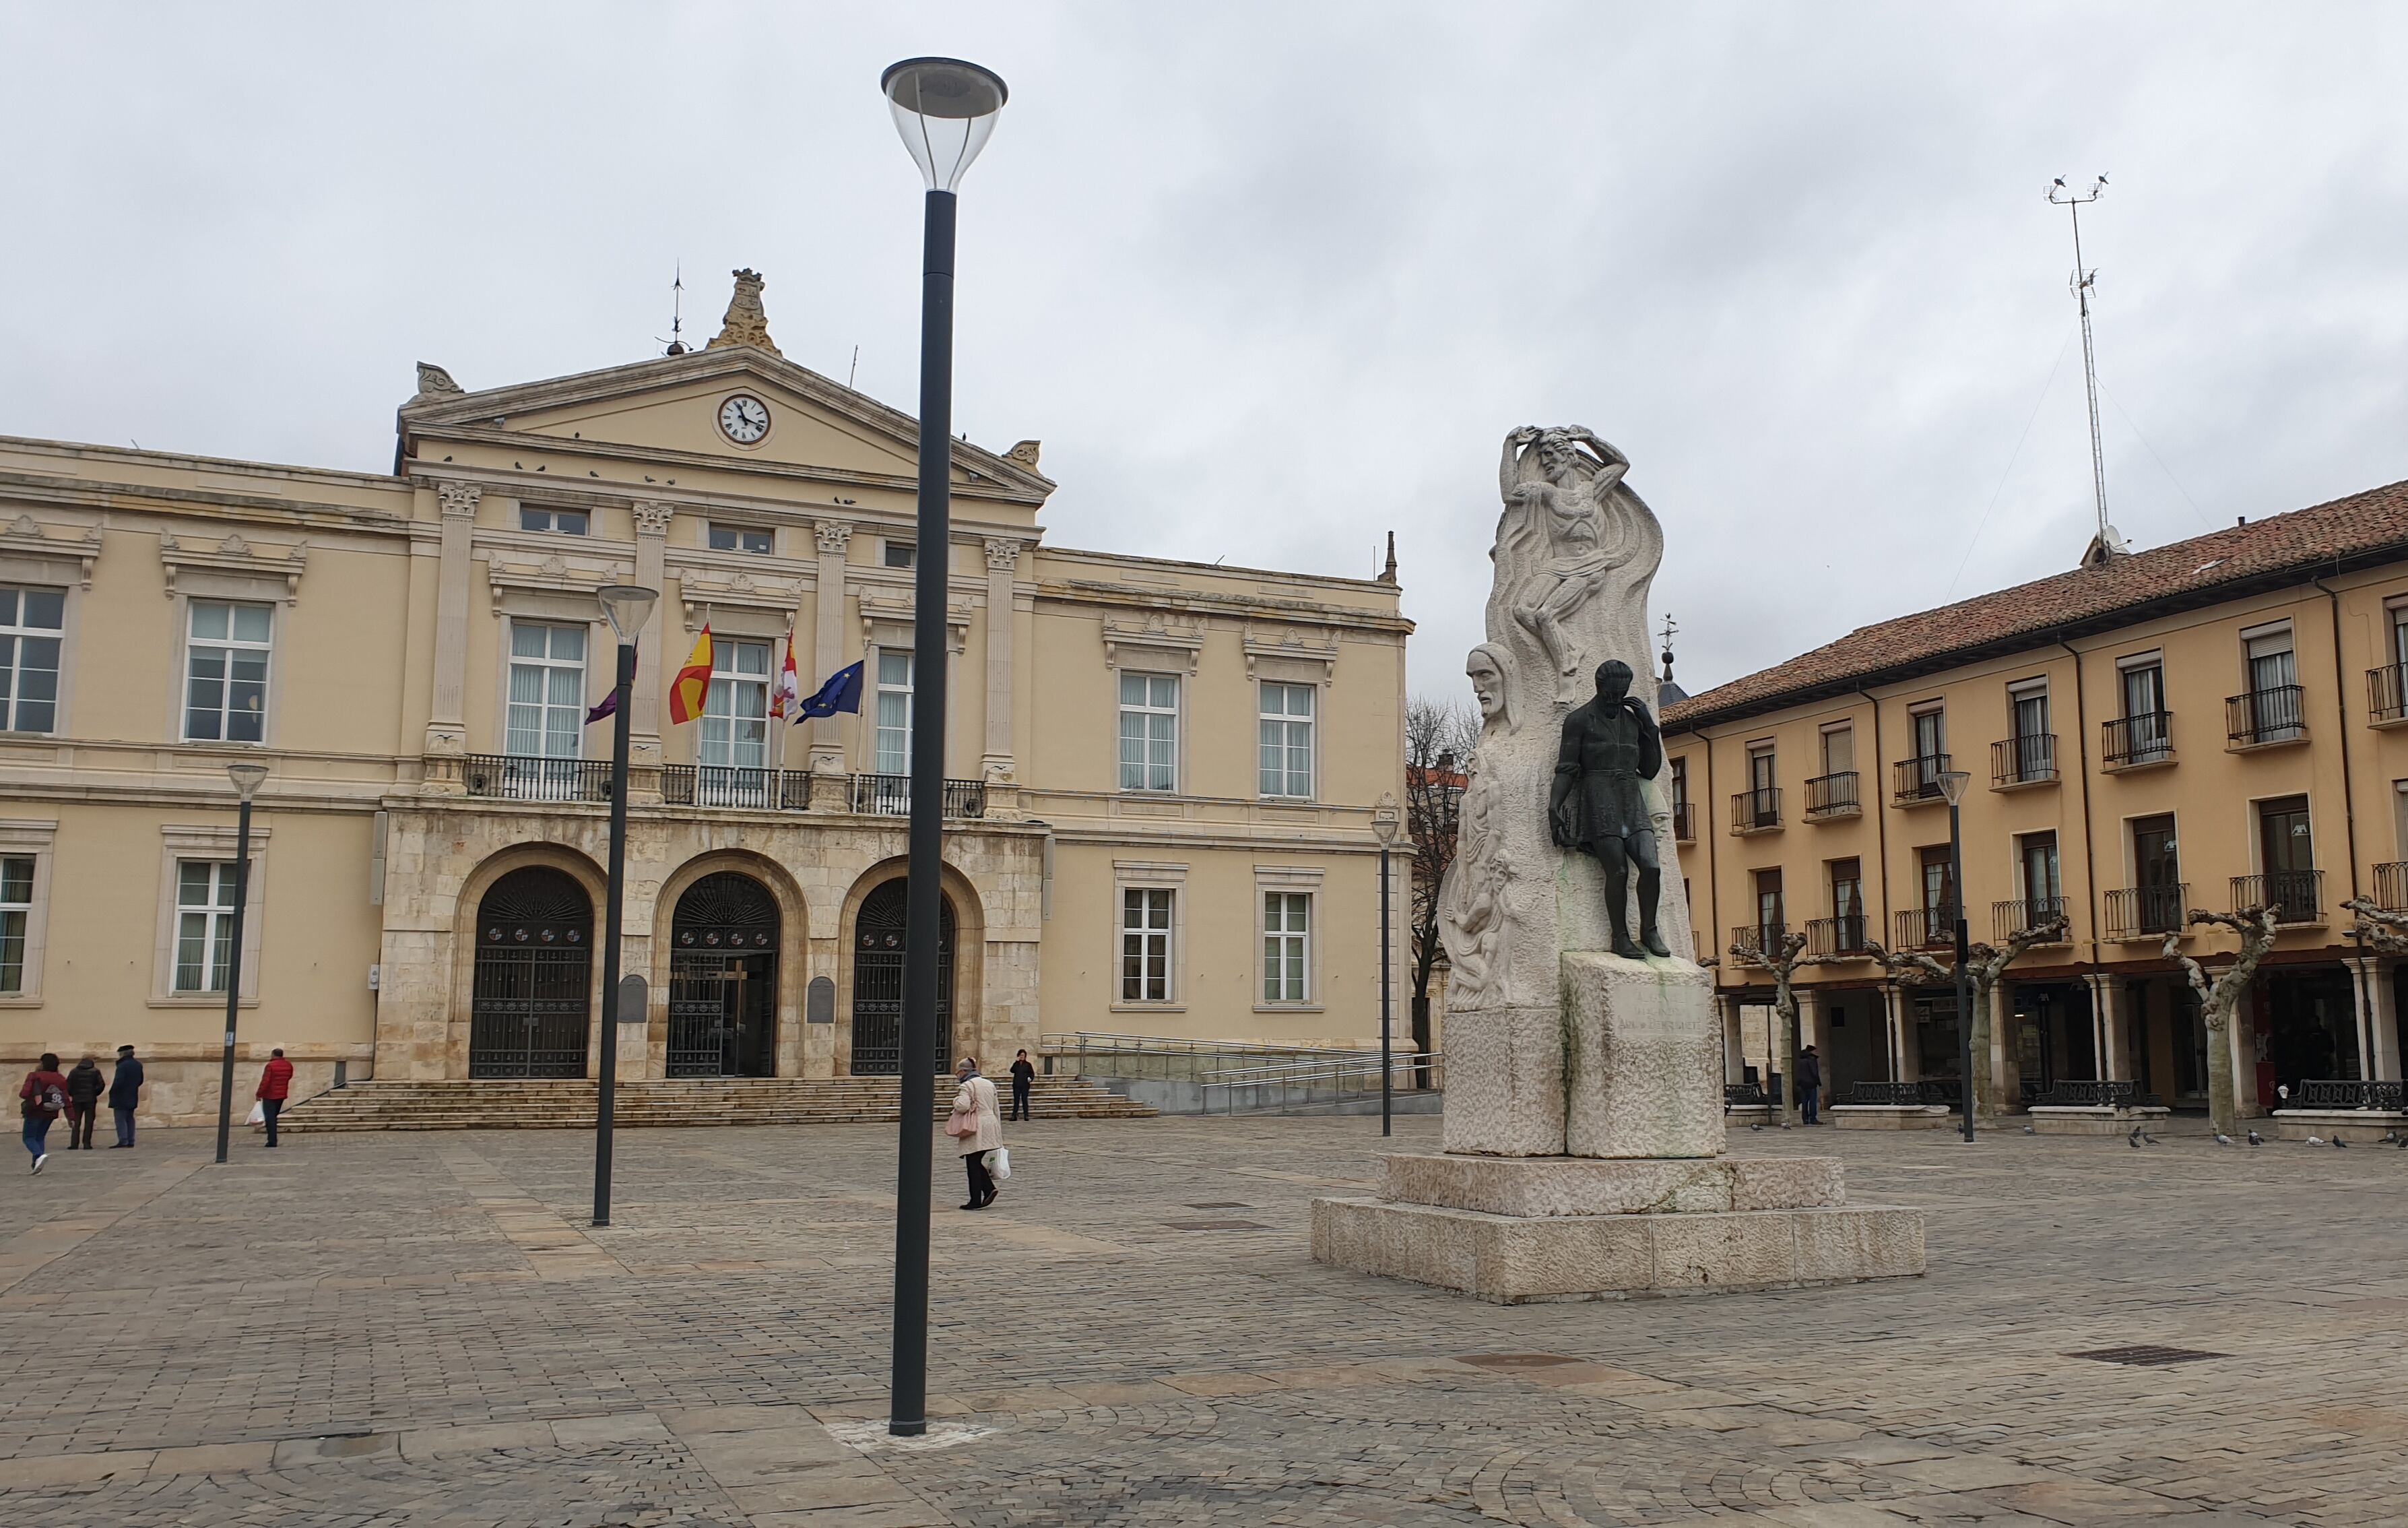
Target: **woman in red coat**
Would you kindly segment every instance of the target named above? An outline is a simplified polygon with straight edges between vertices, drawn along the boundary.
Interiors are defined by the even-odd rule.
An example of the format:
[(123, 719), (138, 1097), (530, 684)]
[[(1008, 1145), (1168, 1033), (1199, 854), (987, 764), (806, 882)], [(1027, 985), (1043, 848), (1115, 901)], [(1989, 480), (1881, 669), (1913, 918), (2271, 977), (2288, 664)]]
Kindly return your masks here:
[(28, 1074), (21, 1087), (21, 1111), (22, 1117), (22, 1141), (32, 1159), (30, 1172), (40, 1174), (47, 1160), (46, 1136), (50, 1124), (67, 1106), (66, 1079), (59, 1071), (56, 1054), (43, 1053), (37, 1068)]
[(272, 1149), (278, 1146), (279, 1116), (289, 1092), (294, 1072), (293, 1064), (285, 1059), (283, 1050), (280, 1047), (272, 1050), (271, 1059), (264, 1068), (256, 1095), (264, 1109), (267, 1146)]

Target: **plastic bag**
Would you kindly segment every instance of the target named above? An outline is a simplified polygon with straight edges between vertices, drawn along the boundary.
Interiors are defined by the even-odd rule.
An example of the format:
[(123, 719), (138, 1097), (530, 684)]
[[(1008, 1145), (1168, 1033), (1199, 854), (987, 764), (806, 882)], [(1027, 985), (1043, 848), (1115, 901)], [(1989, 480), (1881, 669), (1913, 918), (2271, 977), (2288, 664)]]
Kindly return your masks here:
[(264, 1126), (265, 1119), (265, 1113), (263, 1102), (255, 1102), (246, 1120), (247, 1126)]
[(997, 1181), (1008, 1180), (1011, 1175), (1007, 1148), (997, 1147), (987, 1153), (985, 1165), (993, 1177)]

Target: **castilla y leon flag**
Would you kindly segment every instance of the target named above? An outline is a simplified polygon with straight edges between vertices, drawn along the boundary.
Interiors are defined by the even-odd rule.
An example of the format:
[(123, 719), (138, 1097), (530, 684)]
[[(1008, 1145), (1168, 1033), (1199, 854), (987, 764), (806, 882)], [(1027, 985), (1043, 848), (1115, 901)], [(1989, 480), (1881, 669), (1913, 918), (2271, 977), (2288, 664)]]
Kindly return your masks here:
[(798, 678), (794, 653), (793, 634), (791, 628), (786, 640), (781, 670), (772, 690), (768, 714), (773, 721), (785, 718), (799, 698)]
[(706, 623), (686, 663), (675, 675), (669, 695), (669, 714), (673, 724), (681, 725), (695, 720), (703, 714), (713, 667), (713, 640), (710, 625)]

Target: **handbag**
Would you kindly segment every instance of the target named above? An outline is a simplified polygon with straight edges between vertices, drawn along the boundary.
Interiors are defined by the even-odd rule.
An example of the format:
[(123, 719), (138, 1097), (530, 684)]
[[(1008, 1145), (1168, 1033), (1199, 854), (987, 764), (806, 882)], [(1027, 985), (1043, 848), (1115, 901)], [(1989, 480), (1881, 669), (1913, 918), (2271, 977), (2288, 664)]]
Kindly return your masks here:
[(985, 1165), (993, 1177), (998, 1181), (1007, 1180), (1011, 1175), (1007, 1148), (999, 1147), (993, 1149), (986, 1154)]
[(950, 1137), (962, 1138), (975, 1133), (975, 1112), (955, 1111), (950, 1114), (944, 1128), (944, 1133)]

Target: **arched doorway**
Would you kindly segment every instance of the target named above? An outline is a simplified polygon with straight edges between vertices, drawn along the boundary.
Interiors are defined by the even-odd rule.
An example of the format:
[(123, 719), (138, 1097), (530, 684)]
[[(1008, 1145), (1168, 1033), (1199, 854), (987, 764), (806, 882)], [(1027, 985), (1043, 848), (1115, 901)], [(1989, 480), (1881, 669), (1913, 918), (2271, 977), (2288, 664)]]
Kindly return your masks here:
[[(855, 920), (851, 1073), (856, 1075), (895, 1074), (899, 1072), (906, 954), (905, 940), (908, 880), (896, 878), (873, 889), (863, 901)], [(938, 989), (935, 1067), (939, 1074), (950, 1069), (956, 924), (951, 899), (942, 897), (937, 973)]]
[(699, 879), (680, 897), (673, 916), (666, 1070), (670, 1077), (774, 1075), (780, 915), (774, 898), (758, 881), (736, 872), (716, 872)]
[(581, 1078), (587, 1070), (592, 918), (591, 900), (574, 878), (555, 867), (529, 866), (508, 872), (483, 896), (478, 913), (469, 1050), (469, 1075), (478, 1078)]

